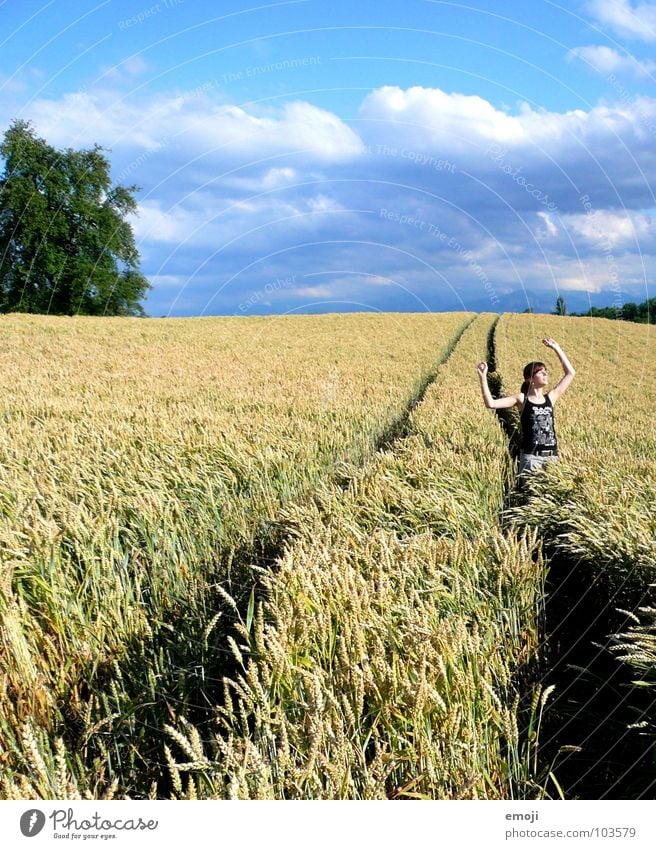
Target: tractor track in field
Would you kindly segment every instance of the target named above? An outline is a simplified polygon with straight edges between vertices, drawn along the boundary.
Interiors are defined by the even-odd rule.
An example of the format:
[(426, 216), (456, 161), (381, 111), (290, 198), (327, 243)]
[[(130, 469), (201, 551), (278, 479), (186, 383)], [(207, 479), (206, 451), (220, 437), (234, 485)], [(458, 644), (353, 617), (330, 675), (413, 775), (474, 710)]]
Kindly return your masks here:
[[(636, 672), (617, 659), (612, 651), (613, 635), (625, 631), (633, 620), (619, 609), (628, 604), (619, 587), (611, 595), (601, 573), (593, 574), (588, 563), (565, 556), (557, 548), (546, 544), (545, 551), (549, 566), (545, 612), (545, 686), (555, 685), (554, 699), (545, 719), (543, 751), (544, 761), (555, 762), (556, 773), (569, 798), (594, 799), (628, 799), (651, 798), (656, 780), (653, 749), (656, 743), (629, 726), (648, 718), (653, 706), (653, 694), (632, 686)], [(629, 608), (646, 602), (644, 597), (632, 599)], [(562, 746), (574, 747), (560, 752)]]
[[(202, 736), (215, 734), (216, 707), (224, 701), (224, 679), (235, 677), (239, 670), (233, 651), (226, 643), (226, 637), (234, 633), (234, 626), (247, 619), (247, 610), (265, 597), (258, 575), (272, 568), (293, 540), (295, 529), (281, 520), (263, 520), (252, 540), (217, 560), (214, 571), (219, 582), (233, 599), (232, 604), (215, 590), (206, 597), (207, 620), (197, 624), (199, 635), (212, 618), (220, 615), (222, 627), (212, 632), (199, 660), (200, 639), (185, 639), (189, 627), (179, 633), (174, 619), (153, 630), (153, 639), (148, 651), (166, 659), (161, 665), (165, 672), (159, 682), (158, 696), (161, 703), (142, 716), (141, 721), (159, 733), (162, 726), (175, 720), (175, 716), (183, 716), (197, 728)], [(464, 333), (477, 318), (473, 314), (455, 334), (440, 360), (422, 378), (401, 412), (381, 433), (366, 456), (356, 465), (346, 467), (343, 461), (337, 462), (327, 476), (328, 480), (343, 491), (348, 488), (354, 473), (370, 463), (377, 453), (391, 450), (411, 432), (411, 417), (455, 349)], [(167, 798), (173, 789), (167, 765), (156, 760), (159, 747), (143, 757), (142, 791), (145, 797), (152, 784), (156, 784), (158, 798)], [(138, 682), (145, 659), (142, 648), (128, 649), (121, 665), (124, 679)], [(76, 718), (71, 717), (60, 731), (75, 746), (77, 742)], [(298, 492), (293, 501), (302, 503), (312, 497), (314, 489)], [(135, 690), (130, 695), (140, 712), (144, 694)], [(139, 793), (131, 793), (133, 798), (139, 798)]]
[[(378, 453), (393, 450), (395, 445), (410, 435), (412, 413), (422, 402), (428, 390), (438, 377), (440, 370), (444, 367), (466, 331), (476, 319), (475, 314), (471, 319), (467, 320), (455, 335), (447, 347), (443, 358), (425, 375), (399, 415), (386, 426), (374, 443), (372, 449), (359, 463), (348, 468), (348, 474), (344, 474), (344, 461), (337, 461), (332, 470), (327, 476), (331, 483), (343, 491), (348, 488), (354, 473), (367, 466)], [(233, 563), (239, 563), (259, 567), (269, 567), (284, 554), (285, 548), (292, 538), (294, 529), (286, 526), (284, 522), (274, 520), (263, 523), (252, 544), (244, 547), (233, 553), (231, 559)], [(310, 487), (293, 499), (302, 503), (312, 498), (314, 488)]]
[[(293, 543), (297, 529), (283, 521), (272, 520), (263, 524), (252, 544), (233, 553), (231, 557), (231, 568), (236, 578), (232, 587), (246, 587), (236, 599), (236, 612), (225, 607), (222, 612), (229, 617), (232, 613), (232, 626), (246, 620), (248, 606), (264, 600), (265, 596), (261, 584), (253, 580), (262, 571), (271, 569), (284, 554), (288, 546)], [(411, 414), (420, 405), (428, 391), (451, 356), (466, 331), (476, 319), (476, 314), (462, 325), (447, 347), (442, 358), (423, 378), (401, 412), (383, 431), (375, 442), (372, 451), (358, 464), (345, 468), (342, 462), (337, 463), (332, 474), (328, 476), (331, 483), (343, 492), (347, 490), (355, 474), (373, 461), (378, 453), (391, 451), (411, 433)], [(233, 679), (240, 672), (232, 650), (225, 647), (225, 638), (233, 628), (225, 629), (216, 635), (219, 641), (215, 646), (215, 667), (205, 671), (203, 683), (202, 697), (207, 707), (199, 711), (191, 712), (190, 720), (201, 730), (213, 724), (215, 713), (214, 705), (222, 703), (224, 695), (224, 679)], [(293, 500), (302, 503), (312, 498), (315, 488), (310, 488)]]
[[(466, 321), (450, 342), (441, 361), (434, 366), (423, 378), (414, 392), (408, 400), (403, 410), (383, 431), (375, 441), (372, 449), (361, 462), (345, 469), (345, 464), (339, 461), (327, 477), (331, 484), (344, 492), (348, 488), (355, 474), (371, 463), (376, 455), (384, 451), (393, 451), (395, 446), (410, 434), (412, 413), (419, 405), (456, 348), (463, 335), (476, 319), (476, 315)], [(252, 574), (261, 569), (271, 568), (273, 564), (283, 556), (288, 545), (293, 540), (295, 528), (275, 519), (262, 524), (252, 543), (232, 553), (231, 558), (231, 569), (247, 568)], [(297, 496), (293, 501), (301, 503), (309, 501), (313, 496), (314, 488), (312, 487)], [(251, 594), (251, 588), (237, 600), (239, 608), (244, 611)], [(223, 652), (232, 655), (224, 647)], [(221, 683), (225, 673), (221, 677)]]
[[(565, 556), (558, 546), (540, 537), (547, 567), (544, 608), (542, 613), (540, 659), (527, 686), (555, 687), (544, 714), (540, 738), (540, 760), (544, 771), (553, 771), (567, 799), (631, 799), (650, 798), (656, 785), (655, 740), (649, 745), (631, 725), (647, 717), (649, 709), (653, 709), (653, 697), (630, 684), (636, 676), (627, 665), (618, 661), (611, 650), (612, 635), (623, 632), (632, 620), (617, 608), (626, 607), (627, 599), (618, 597), (619, 589), (610, 597), (599, 573), (594, 574), (584, 560)], [(516, 470), (521, 434), (517, 413), (513, 410), (497, 410), (497, 419), (507, 438), (509, 452)], [(498, 318), (491, 328), (488, 340), (488, 361), (491, 373), (490, 386), (494, 398), (505, 394), (501, 375), (497, 371), (495, 339)], [(506, 489), (505, 509), (525, 503), (527, 496), (512, 482)], [(637, 606), (646, 602), (644, 598), (631, 600)]]

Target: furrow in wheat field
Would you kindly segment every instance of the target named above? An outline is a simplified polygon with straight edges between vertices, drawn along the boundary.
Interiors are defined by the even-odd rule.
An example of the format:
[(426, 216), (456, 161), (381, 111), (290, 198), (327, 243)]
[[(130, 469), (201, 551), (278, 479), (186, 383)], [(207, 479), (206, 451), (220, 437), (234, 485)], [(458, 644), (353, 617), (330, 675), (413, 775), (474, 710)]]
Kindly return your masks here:
[[(540, 344), (541, 336), (552, 336), (559, 341), (577, 370), (575, 380), (555, 408), (561, 462), (532, 477), (524, 500), (509, 513), (516, 526), (534, 528), (543, 540), (550, 557), (547, 616), (551, 663), (556, 665), (548, 674), (557, 687), (552, 726), (544, 740), (547, 757), (558, 756), (561, 779), (570, 795), (588, 798), (636, 798), (650, 791), (656, 776), (650, 751), (656, 735), (653, 695), (656, 652), (653, 585), (656, 574), (656, 475), (654, 468), (656, 441), (652, 411), (656, 401), (654, 327), (610, 320), (528, 315), (502, 317), (496, 333), (497, 363), (507, 392), (518, 390), (523, 363), (541, 359), (549, 365), (552, 386), (559, 379), (560, 367), (555, 357)], [(573, 754), (558, 755), (558, 747), (566, 744), (575, 747)]]
[[(2, 553), (2, 755), (3, 795), (53, 797), (118, 793), (146, 794), (164, 767), (157, 762), (162, 721), (189, 711), (196, 717), (206, 704), (227, 651), (223, 624), (230, 616), (218, 592), (227, 583), (233, 595), (248, 595), (255, 578), (248, 565), (275, 528), (281, 505), (308, 492), (342, 463), (360, 464), (399, 417), (470, 317), (466, 315), (364, 315), (246, 319), (150, 320), (6, 316), (2, 318), (0, 387), (4, 425), (0, 438), (0, 545)], [(60, 787), (56, 765), (69, 764), (69, 783)]]
[(286, 521), (294, 529), (294, 543), (264, 579), (268, 597), (245, 617), (233, 647), (239, 668), (218, 706), (221, 722), (213, 743), (200, 745), (198, 733), (183, 719), (170, 732), (169, 766), (175, 795), (250, 798), (508, 798), (541, 793), (532, 767), (533, 752), (521, 737), (518, 674), (535, 654), (542, 573), (532, 538), (502, 533), (499, 523), (509, 464), (504, 438), (493, 417), (484, 410), (473, 375), (476, 362), (485, 356), (493, 316), (482, 316), (468, 328), (414, 413), (404, 434), (352, 475), (347, 487), (320, 486), (311, 502), (286, 507)]

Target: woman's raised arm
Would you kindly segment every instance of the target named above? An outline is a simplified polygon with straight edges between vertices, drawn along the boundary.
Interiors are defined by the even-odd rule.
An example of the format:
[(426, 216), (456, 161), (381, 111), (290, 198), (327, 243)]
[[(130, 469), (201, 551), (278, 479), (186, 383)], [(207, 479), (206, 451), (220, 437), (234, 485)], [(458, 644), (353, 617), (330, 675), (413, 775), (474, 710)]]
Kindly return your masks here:
[(477, 372), (479, 376), (484, 404), (489, 409), (502, 409), (509, 408), (521, 403), (522, 399), (519, 395), (512, 395), (503, 397), (498, 399), (494, 399), (491, 394), (487, 380), (488, 366), (486, 362), (480, 362), (477, 367)]
[(550, 400), (554, 403), (566, 391), (573, 379), (576, 373), (566, 354), (560, 346), (554, 339), (548, 338), (543, 339), (543, 344), (554, 351), (558, 357), (563, 368), (564, 374), (561, 379), (548, 394)]

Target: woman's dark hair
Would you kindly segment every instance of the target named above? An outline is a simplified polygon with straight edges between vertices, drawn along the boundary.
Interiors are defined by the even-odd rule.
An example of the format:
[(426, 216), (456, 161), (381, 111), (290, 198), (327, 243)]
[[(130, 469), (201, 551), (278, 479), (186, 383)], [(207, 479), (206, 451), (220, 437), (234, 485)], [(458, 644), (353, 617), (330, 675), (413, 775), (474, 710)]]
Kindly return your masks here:
[(524, 368), (523, 371), (524, 382), (522, 384), (520, 392), (525, 395), (530, 385), (530, 378), (538, 371), (542, 368), (546, 368), (545, 363), (538, 361), (529, 362)]

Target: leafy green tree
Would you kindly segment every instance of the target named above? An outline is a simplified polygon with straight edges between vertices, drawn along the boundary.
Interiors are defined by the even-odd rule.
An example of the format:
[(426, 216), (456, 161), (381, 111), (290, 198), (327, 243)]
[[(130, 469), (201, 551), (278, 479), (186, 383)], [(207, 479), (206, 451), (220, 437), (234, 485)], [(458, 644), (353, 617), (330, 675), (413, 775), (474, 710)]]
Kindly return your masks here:
[(0, 310), (39, 313), (104, 315), (145, 315), (140, 303), (150, 285), (139, 269), (139, 257), (132, 230), (126, 216), (136, 210), (135, 187), (111, 186), (109, 162), (98, 144), (89, 150), (57, 150), (36, 136), (31, 125), (23, 121), (15, 121), (6, 132), (0, 148), (0, 154), (5, 158), (5, 170), (0, 182)]
[(556, 304), (555, 314), (561, 316), (565, 316), (567, 313), (565, 302), (563, 298), (560, 295), (557, 299)]
[(656, 298), (651, 298), (642, 303), (638, 304), (631, 302), (626, 303), (621, 307), (601, 307), (603, 308), (592, 307), (585, 313), (574, 313), (571, 315), (577, 315), (587, 317), (594, 317), (605, 318), (613, 320), (622, 320), (640, 323), (654, 323), (654, 318), (656, 315)]
[(655, 323), (656, 317), (656, 298), (650, 298), (638, 306), (638, 316), (637, 321), (644, 323)]
[(622, 310), (622, 318), (627, 321), (631, 321), (634, 322), (638, 321), (639, 314), (639, 310), (638, 305), (632, 302), (628, 302), (623, 305)]

